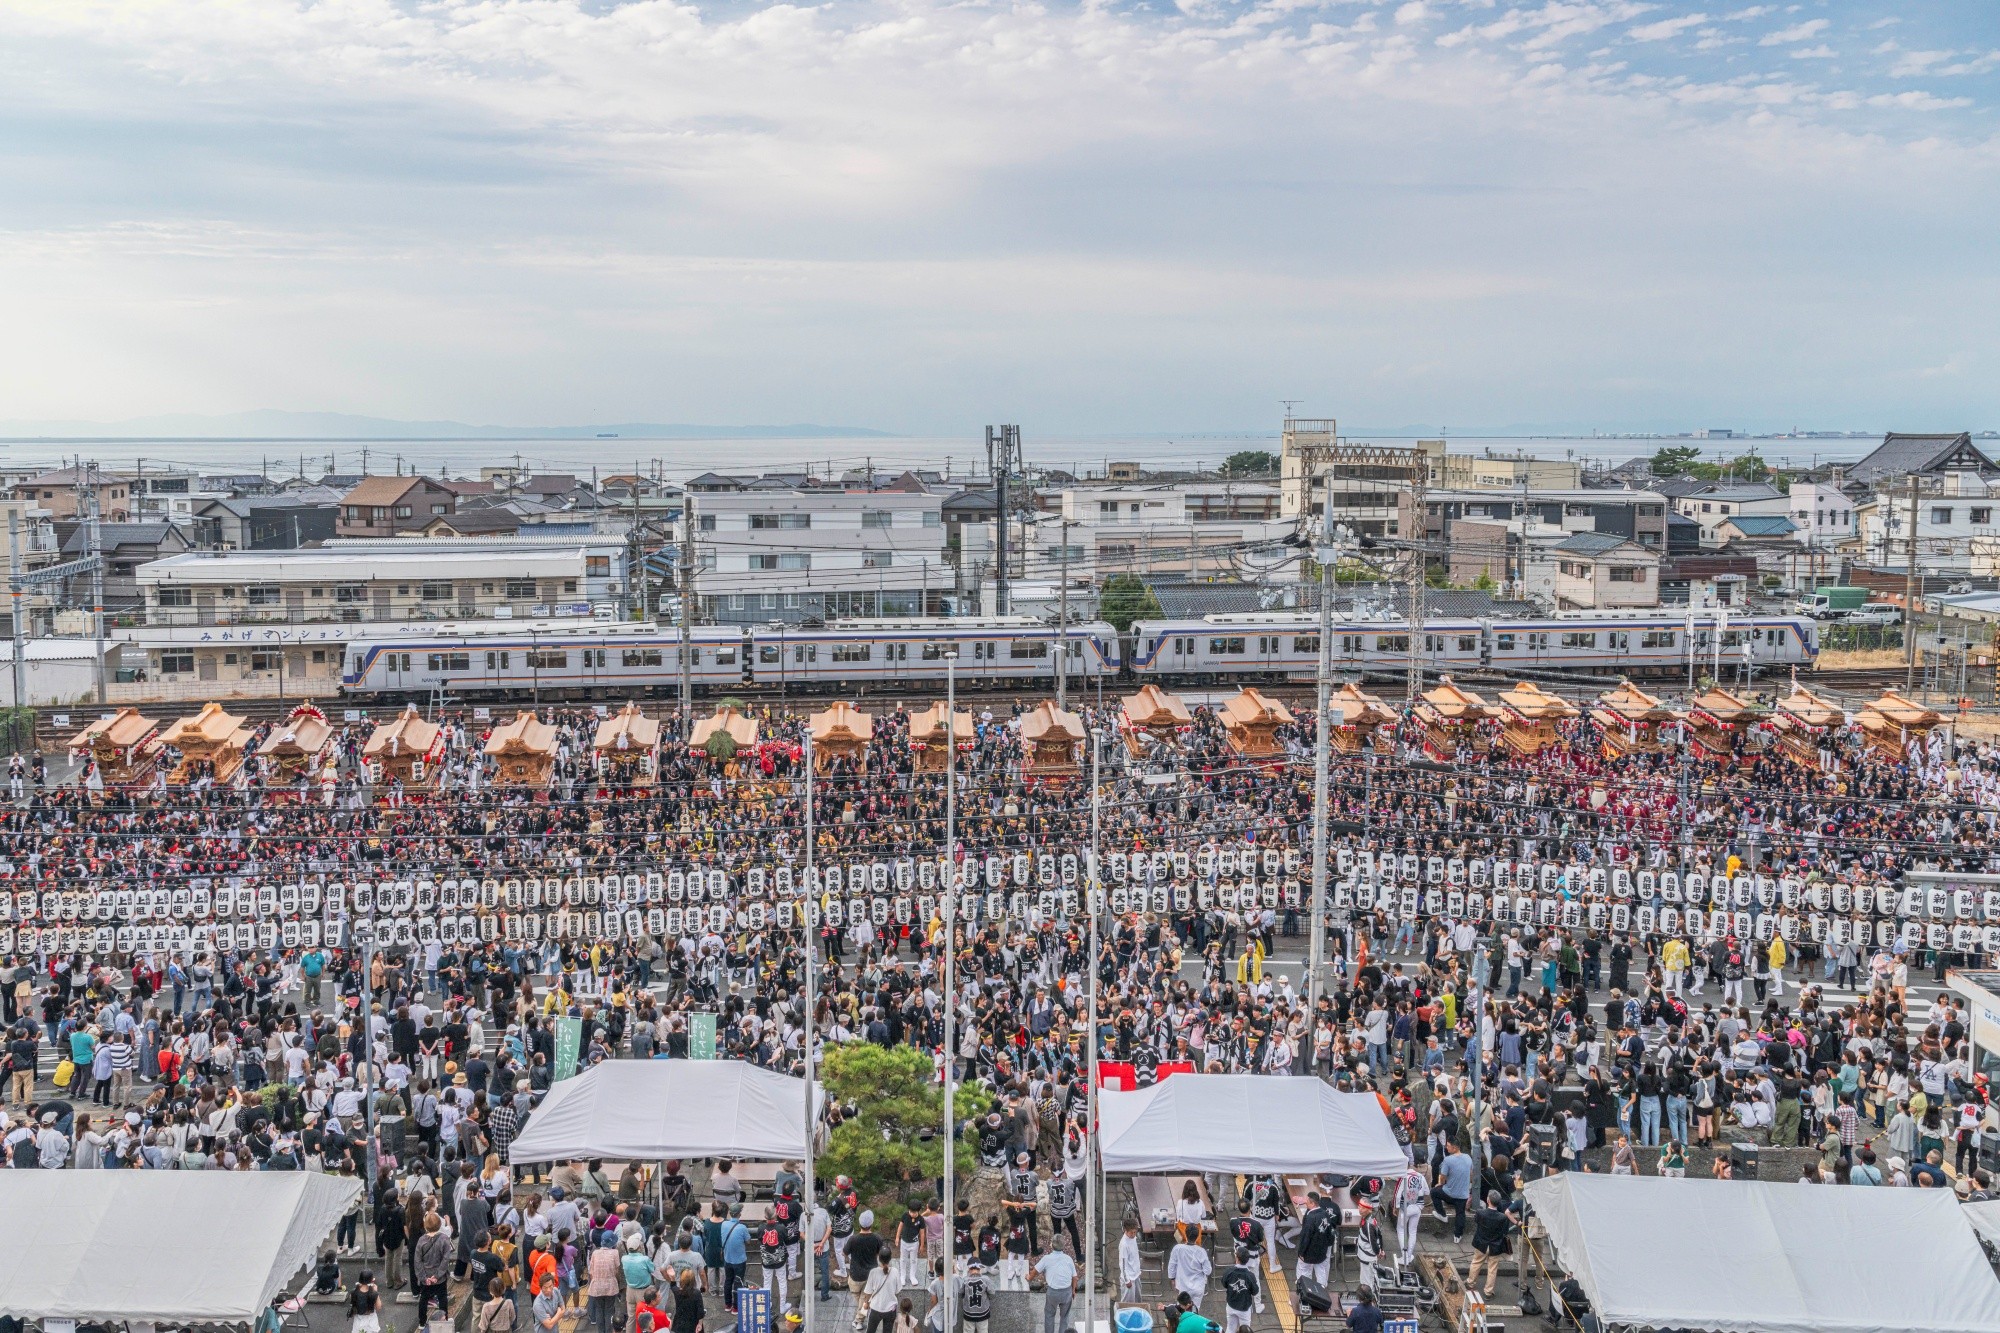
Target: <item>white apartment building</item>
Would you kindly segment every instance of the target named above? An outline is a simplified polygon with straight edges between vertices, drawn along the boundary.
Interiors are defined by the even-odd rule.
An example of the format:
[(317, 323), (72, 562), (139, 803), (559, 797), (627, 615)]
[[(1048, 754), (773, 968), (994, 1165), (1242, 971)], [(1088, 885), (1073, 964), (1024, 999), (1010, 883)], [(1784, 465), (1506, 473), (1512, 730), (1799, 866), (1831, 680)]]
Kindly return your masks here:
[(698, 565), (697, 588), (705, 615), (717, 623), (798, 623), (805, 620), (941, 614), (954, 591), (955, 573), (944, 557), (943, 494), (909, 492), (757, 489), (689, 495)]
[(1853, 539), (1856, 533), (1855, 503), (1839, 486), (1798, 481), (1793, 483), (1785, 497), (1786, 507), (1782, 509), (1750, 509), (1751, 513), (1782, 513), (1793, 521), (1800, 544), (1814, 548), (1830, 548)]
[[(1956, 471), (1940, 474), (1931, 484), (1934, 490), (1918, 494), (1915, 506), (1915, 533), (1920, 570), (1925, 572), (1988, 576), (2000, 569), (2000, 526), (1994, 521), (2000, 513), (2000, 476), (1990, 480), (1973, 471)], [(1868, 501), (1856, 506), (1855, 542), (1862, 557), (1880, 565), (1904, 566), (1910, 555), (1911, 505), (1908, 493), (1885, 488)]]

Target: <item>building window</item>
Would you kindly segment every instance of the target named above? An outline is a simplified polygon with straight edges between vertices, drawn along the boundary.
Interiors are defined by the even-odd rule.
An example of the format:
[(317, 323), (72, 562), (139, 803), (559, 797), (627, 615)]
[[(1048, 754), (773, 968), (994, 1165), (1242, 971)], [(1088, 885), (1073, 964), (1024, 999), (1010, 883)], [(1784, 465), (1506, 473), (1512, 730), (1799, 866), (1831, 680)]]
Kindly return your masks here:
[(505, 584), (505, 597), (512, 600), (520, 600), (533, 599), (537, 594), (536, 583), (531, 579), (508, 579)]
[(159, 654), (159, 672), (167, 675), (192, 673), (195, 668), (193, 651), (188, 650), (164, 651)]
[(1613, 566), (1609, 570), (1609, 581), (1613, 582), (1634, 583), (1644, 582), (1644, 569), (1639, 567)]
[(892, 511), (873, 510), (863, 512), (861, 518), (861, 526), (865, 529), (887, 529), (893, 526), (894, 515)]
[(448, 514), (448, 509), (446, 505), (442, 503), (434, 503), (430, 506), (430, 510), (433, 516), (442, 516)]
[(609, 556), (586, 556), (586, 577), (597, 578), (606, 578), (610, 576), (611, 570), (611, 560)]
[(1934, 507), (1931, 511), (1930, 521), (1935, 525), (1949, 525), (1952, 520), (1952, 509), (1948, 507)]
[(192, 605), (192, 590), (185, 587), (172, 587), (160, 586), (157, 591), (157, 604), (162, 607), (186, 607)]
[(893, 563), (893, 553), (886, 551), (862, 551), (862, 568), (867, 569), (878, 569), (891, 567)]
[(780, 514), (753, 514), (749, 516), (749, 527), (754, 530), (796, 530), (809, 529), (811, 525), (811, 515), (807, 513), (784, 513)]
[(563, 580), (562, 590), (565, 594), (573, 594), (577, 592), (578, 588), (578, 582), (574, 579)]
[(369, 594), (368, 587), (364, 582), (334, 585), (334, 598), (337, 603), (353, 604), (367, 602)]
[(941, 527), (943, 517), (939, 511), (927, 510), (922, 513), (922, 526), (929, 528)]
[(394, 516), (398, 519), (409, 519), (412, 515), (412, 507), (407, 505), (401, 505), (394, 508)]
[(1990, 524), (1992, 520), (1992, 507), (1973, 507), (1970, 512), (1970, 522), (1975, 525), (1983, 525)]
[(275, 584), (246, 585), (245, 594), (248, 605), (255, 606), (277, 605), (282, 601), (281, 589)]
[(277, 651), (255, 651), (250, 654), (250, 668), (253, 672), (276, 671), (282, 669), (282, 654)]
[(449, 601), (453, 595), (453, 584), (447, 580), (431, 580), (419, 584), (419, 598), (424, 601)]

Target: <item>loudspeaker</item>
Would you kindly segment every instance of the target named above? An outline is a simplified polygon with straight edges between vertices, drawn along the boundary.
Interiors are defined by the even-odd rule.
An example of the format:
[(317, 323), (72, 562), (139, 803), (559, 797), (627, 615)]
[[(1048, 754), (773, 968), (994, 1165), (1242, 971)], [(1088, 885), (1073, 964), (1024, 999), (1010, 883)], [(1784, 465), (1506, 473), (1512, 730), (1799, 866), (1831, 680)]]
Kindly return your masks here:
[(1977, 1148), (1978, 1166), (1990, 1172), (2000, 1173), (2000, 1132), (1988, 1131), (1980, 1135)]
[(1758, 1180), (1759, 1149), (1754, 1143), (1731, 1143), (1729, 1157), (1733, 1179), (1744, 1180)]
[(1302, 1307), (1319, 1314), (1328, 1314), (1332, 1308), (1332, 1299), (1326, 1288), (1312, 1277), (1301, 1277), (1297, 1284), (1298, 1299)]
[(1528, 1161), (1546, 1166), (1553, 1165), (1556, 1159), (1558, 1136), (1554, 1125), (1530, 1125), (1528, 1129)]

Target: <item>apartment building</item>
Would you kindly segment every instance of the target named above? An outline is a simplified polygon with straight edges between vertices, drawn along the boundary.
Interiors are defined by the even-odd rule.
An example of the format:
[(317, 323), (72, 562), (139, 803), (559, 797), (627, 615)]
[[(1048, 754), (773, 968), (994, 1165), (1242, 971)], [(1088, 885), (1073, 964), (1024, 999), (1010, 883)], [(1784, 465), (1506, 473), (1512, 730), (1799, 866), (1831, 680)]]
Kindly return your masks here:
[(940, 614), (954, 590), (955, 574), (945, 555), (944, 495), (909, 491), (765, 490), (696, 492), (691, 483), (689, 499), (698, 561), (697, 589), (706, 616), (718, 623), (798, 623), (811, 619)]
[(1447, 454), (1443, 460), (1442, 485), (1453, 490), (1568, 490), (1580, 488), (1582, 481), (1582, 464), (1574, 460), (1552, 460), (1522, 456), (1506, 457)]
[(607, 538), (539, 538), (516, 536), (497, 539), (446, 539), (412, 538), (336, 541), (317, 548), (261, 551), (195, 551), (156, 560), (137, 568), (136, 577), (148, 624), (158, 626), (362, 624), (589, 615), (598, 610), (615, 613), (625, 600), (627, 547), (622, 540)]
[(85, 494), (94, 481), (99, 518), (105, 521), (128, 521), (133, 515), (132, 487), (126, 478), (88, 467), (71, 467), (44, 472), (17, 483), (14, 488), (14, 496), (47, 511), (50, 518), (57, 520), (80, 517), (86, 509)]
[(1511, 492), (1444, 490), (1426, 493), (1421, 530), (1425, 538), (1455, 543), (1454, 526), (1463, 521), (1484, 523), (1523, 520), (1572, 532), (1594, 532), (1620, 536), (1645, 548), (1666, 551), (1670, 502), (1656, 491), (1587, 489), (1530, 491), (1525, 494)]

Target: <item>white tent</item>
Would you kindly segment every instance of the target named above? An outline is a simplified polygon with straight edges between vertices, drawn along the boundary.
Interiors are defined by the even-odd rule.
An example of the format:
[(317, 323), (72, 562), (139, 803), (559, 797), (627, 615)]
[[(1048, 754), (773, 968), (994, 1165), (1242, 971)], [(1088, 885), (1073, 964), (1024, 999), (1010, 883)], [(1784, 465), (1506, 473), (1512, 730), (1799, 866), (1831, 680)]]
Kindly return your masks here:
[(644, 1061), (604, 1061), (576, 1077), (556, 1084), (530, 1117), (525, 1131), (510, 1144), (509, 1155), (513, 1162), (538, 1162), (585, 1158), (637, 1161), (716, 1157), (755, 1161), (781, 1161), (805, 1156), (804, 1081), (738, 1061), (659, 1059)]
[(1966, 1204), (1962, 1206), (1963, 1217), (1996, 1248), (2000, 1248), (2000, 1199)]
[(361, 1191), (360, 1180), (305, 1172), (166, 1172), (118, 1171), (0, 1171), (0, 1303), (9, 1314), (25, 1318), (176, 1323), (240, 1323), (253, 1321), (292, 1277), (306, 1267)]
[(1952, 1193), (1945, 1190), (1833, 1187), (1812, 1184), (1563, 1174), (1528, 1183), (1526, 1196), (1546, 1228), (1561, 1264), (1577, 1278), (1599, 1318), (1610, 1325), (1686, 1328), (1733, 1333), (1900, 1333), (1914, 1328), (1949, 1333), (2000, 1330), (2000, 1287)]
[(1106, 1171), (1145, 1173), (1176, 1171), (1302, 1174), (1330, 1172), (1352, 1175), (1401, 1173), (1407, 1164), (1378, 1099), (1371, 1093), (1339, 1093), (1317, 1078), (1264, 1075), (1175, 1074), (1144, 1090), (1100, 1092), (1101, 1156)]

